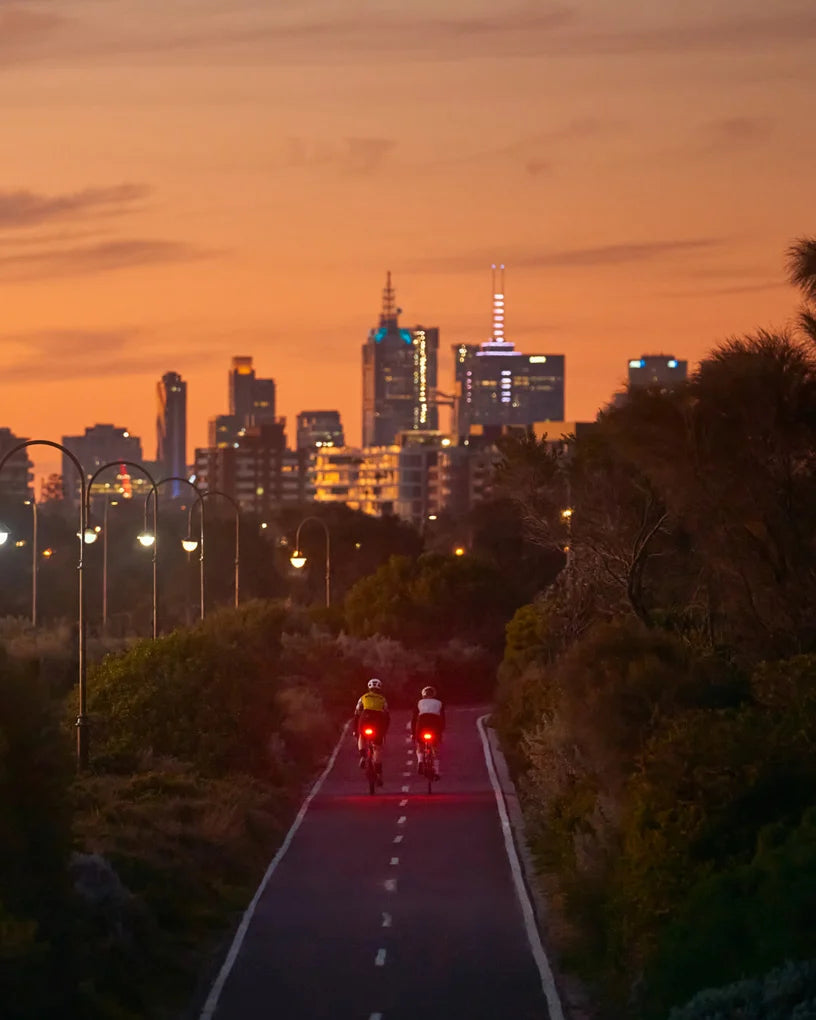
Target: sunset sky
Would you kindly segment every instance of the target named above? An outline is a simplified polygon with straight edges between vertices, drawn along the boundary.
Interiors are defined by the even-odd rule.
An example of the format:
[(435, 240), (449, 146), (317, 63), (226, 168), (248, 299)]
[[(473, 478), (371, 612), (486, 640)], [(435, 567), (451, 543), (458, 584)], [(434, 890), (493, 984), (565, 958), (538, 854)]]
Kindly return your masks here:
[[(507, 336), (528, 353), (566, 353), (567, 418), (590, 419), (621, 383), (629, 356), (666, 351), (695, 362), (720, 340), (762, 326), (784, 326), (796, 315), (797, 295), (784, 281), (784, 251), (796, 236), (816, 233), (814, 128), (816, 8), (812, 0), (686, 0), (682, 3), (592, 0), (564, 4), (439, 0), (0, 0), (0, 318), (3, 426), (30, 438), (58, 439), (108, 421), (141, 436), (146, 458), (155, 456), (155, 383), (164, 371), (177, 370), (188, 380), (188, 452), (206, 442), (207, 418), (227, 410), (227, 371), (233, 354), (252, 354), (259, 375), (275, 377), (291, 443), (296, 413), (305, 408), (339, 408), (351, 443), (360, 442), (361, 344), (377, 319), (385, 271), (391, 269), (405, 325), (438, 325), (441, 332), (440, 389), (452, 388), (451, 344), (486, 339), (490, 329), (490, 263), (506, 263)], [(60, 466), (49, 454), (35, 453), (37, 477)]]

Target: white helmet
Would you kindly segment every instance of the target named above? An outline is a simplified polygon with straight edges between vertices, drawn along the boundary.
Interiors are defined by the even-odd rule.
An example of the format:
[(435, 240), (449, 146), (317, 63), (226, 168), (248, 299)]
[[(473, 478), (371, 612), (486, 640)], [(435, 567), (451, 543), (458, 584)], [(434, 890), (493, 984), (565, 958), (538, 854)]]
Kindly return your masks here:
[(368, 681), (367, 686), (369, 690), (382, 690), (382, 683), (378, 678), (373, 678)]
[(436, 698), (436, 689), (432, 686), (427, 686), (422, 689), (421, 694), (422, 698)]

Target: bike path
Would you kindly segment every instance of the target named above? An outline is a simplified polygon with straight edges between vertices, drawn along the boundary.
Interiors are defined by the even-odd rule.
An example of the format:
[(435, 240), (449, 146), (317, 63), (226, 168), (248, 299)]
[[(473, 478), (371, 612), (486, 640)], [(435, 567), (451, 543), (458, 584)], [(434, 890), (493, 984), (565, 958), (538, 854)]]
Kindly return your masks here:
[(531, 952), (506, 853), (499, 818), (476, 723), (477, 709), (452, 709), (442, 750), (442, 778), (429, 797), (424, 780), (417, 776), (406, 728), (408, 713), (395, 713), (383, 755), (385, 787), (370, 797), (349, 736), (261, 896), (212, 1015), (218, 1020), (417, 1020), (490, 1020), (505, 1016), (520, 1020), (541, 1020), (548, 1016), (539, 975)]

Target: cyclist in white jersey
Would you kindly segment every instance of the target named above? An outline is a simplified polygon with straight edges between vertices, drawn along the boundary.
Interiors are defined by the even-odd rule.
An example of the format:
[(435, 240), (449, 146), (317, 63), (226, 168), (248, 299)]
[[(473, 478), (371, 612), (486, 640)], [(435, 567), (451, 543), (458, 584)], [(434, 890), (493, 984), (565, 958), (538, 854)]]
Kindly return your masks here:
[(416, 749), (418, 773), (420, 771), (423, 749), (423, 743), (421, 737), (421, 732), (430, 732), (434, 734), (434, 748), (436, 756), (436, 778), (439, 778), (439, 747), (445, 727), (445, 714), (443, 702), (437, 697), (436, 689), (432, 686), (427, 686), (422, 689), (420, 698), (414, 707), (411, 723), (411, 730)]

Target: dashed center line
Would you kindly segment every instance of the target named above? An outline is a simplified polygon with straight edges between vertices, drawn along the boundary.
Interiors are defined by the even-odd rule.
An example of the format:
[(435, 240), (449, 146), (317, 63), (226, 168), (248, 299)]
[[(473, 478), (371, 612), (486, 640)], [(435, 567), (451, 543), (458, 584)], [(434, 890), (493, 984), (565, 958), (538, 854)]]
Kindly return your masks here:
[(401, 843), (403, 839), (403, 835), (399, 835), (394, 837), (393, 844), (397, 844)]
[(382, 1020), (383, 1016), (383, 1014), (378, 1012), (376, 1013), (372, 1013), (369, 1018), (369, 1020)]
[(401, 799), (399, 803), (399, 807), (403, 807), (407, 805), (407, 799)]
[(403, 776), (405, 777), (409, 777), (411, 774), (411, 772), (407, 770), (403, 772)]
[(375, 966), (384, 966), (386, 958), (386, 948), (380, 948), (377, 953), (375, 959)]
[(401, 787), (401, 792), (409, 792), (410, 787), (406, 785), (405, 785)]
[(389, 863), (393, 866), (395, 866), (399, 864), (399, 857), (392, 857)]
[(391, 892), (396, 892), (397, 888), (397, 879), (387, 879), (384, 884), (386, 891)]
[(407, 819), (405, 815), (398, 817), (397, 824), (401, 825), (405, 824)]
[(383, 911), (382, 918), (382, 928), (390, 928), (392, 925), (392, 916), (388, 913)]

